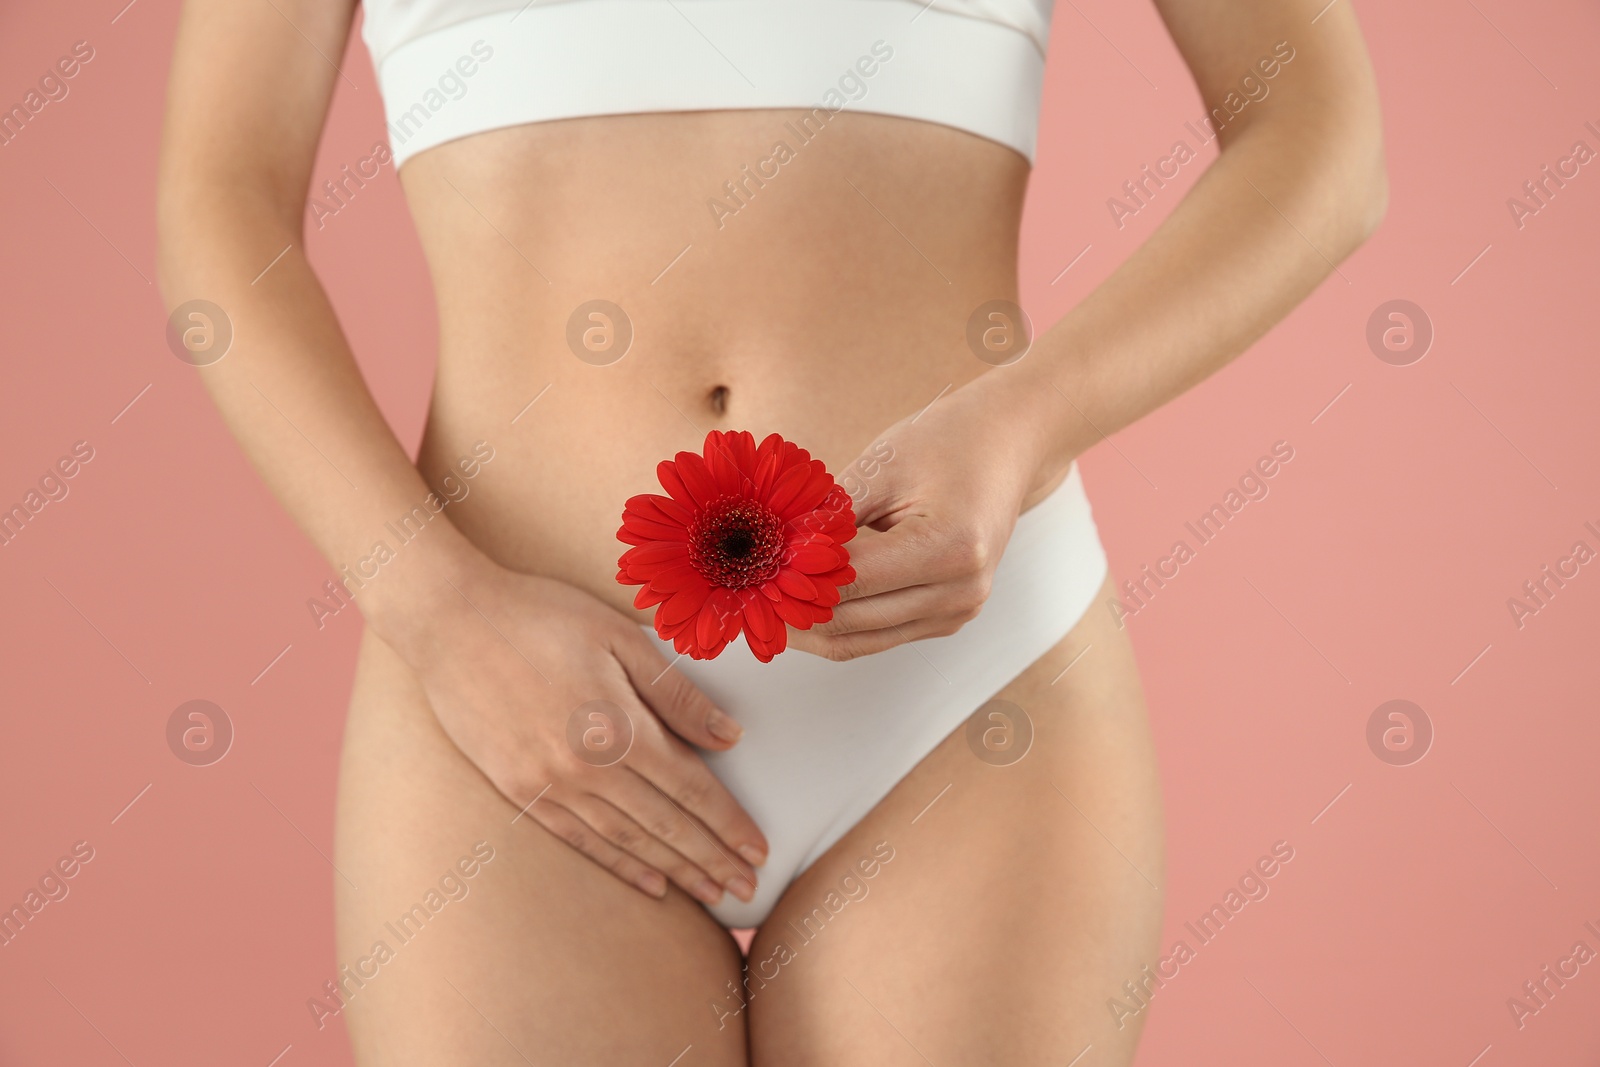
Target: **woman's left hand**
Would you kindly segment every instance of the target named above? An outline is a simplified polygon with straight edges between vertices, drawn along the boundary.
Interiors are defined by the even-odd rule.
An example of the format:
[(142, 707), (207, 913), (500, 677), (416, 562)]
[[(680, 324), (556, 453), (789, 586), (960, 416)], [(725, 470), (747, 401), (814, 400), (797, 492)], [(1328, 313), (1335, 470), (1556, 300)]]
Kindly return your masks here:
[(790, 630), (790, 645), (835, 660), (848, 660), (919, 639), (952, 634), (977, 616), (989, 594), (994, 573), (1020, 513), (1043, 495), (1066, 469), (1040, 470), (1046, 429), (1040, 412), (1050, 409), (1006, 386), (1001, 371), (987, 373), (886, 430), (839, 479), (852, 496), (860, 533), (848, 546), (857, 579), (843, 589), (832, 620), (806, 631)]

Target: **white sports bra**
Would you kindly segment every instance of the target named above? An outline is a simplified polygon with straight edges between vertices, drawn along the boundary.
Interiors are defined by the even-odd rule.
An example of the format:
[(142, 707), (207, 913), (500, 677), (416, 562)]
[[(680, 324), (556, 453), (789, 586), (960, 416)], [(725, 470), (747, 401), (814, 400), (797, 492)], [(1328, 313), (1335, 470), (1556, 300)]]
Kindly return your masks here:
[[(1033, 161), (1052, 0), (625, 0), (366, 0), (362, 35), (376, 66), (396, 167), (419, 151), (475, 133), (532, 122), (609, 114), (773, 108), (849, 109), (940, 123), (1002, 143)], [(828, 118), (824, 113), (801, 129), (805, 137)]]

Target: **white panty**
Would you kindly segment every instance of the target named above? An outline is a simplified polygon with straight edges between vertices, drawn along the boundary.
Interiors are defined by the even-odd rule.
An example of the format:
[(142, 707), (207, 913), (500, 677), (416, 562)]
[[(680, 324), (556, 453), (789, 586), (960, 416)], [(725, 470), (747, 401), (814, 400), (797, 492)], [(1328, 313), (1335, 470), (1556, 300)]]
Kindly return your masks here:
[(671, 645), (650, 634), (668, 660), (745, 728), (740, 742), (728, 752), (706, 753), (707, 764), (765, 832), (771, 850), (754, 900), (747, 904), (730, 895), (709, 911), (728, 928), (751, 927), (763, 922), (788, 885), (847, 832), (956, 727), (1062, 639), (1086, 613), (1107, 572), (1107, 563), (1075, 463), (1059, 488), (1019, 518), (981, 614), (952, 636), (922, 640), (847, 662), (835, 662), (792, 648), (763, 665), (740, 639), (709, 662), (677, 657)]

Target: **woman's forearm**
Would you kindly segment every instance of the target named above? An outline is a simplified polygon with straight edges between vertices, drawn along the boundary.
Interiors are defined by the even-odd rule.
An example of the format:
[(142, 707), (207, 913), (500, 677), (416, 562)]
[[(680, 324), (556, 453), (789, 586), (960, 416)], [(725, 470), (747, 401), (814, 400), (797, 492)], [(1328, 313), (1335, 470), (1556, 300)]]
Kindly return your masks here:
[[(328, 560), (378, 633), (402, 650), (425, 639), (420, 632), (429, 616), (447, 607), (451, 589), (441, 579), (453, 574), (477, 552), (454, 526), (392, 432), (365, 385), (322, 288), (304, 255), (296, 208), (292, 212), (276, 194), (242, 192), (235, 183), (185, 181), (180, 173), (164, 182), (160, 217), (160, 282), (169, 310), (199, 297), (220, 307), (231, 322), (233, 340), (223, 359), (197, 369), (222, 416), (267, 485)], [(410, 515), (423, 534), (403, 546), (386, 526)]]
[(1024, 360), (1002, 372), (1018, 400), (1032, 410), (1042, 441), (1041, 470), (1047, 477), (1090, 446), (1179, 395), (1219, 369), (1266, 332), (1330, 274), (1375, 229), (1387, 202), (1377, 105), (1318, 101), (1269, 113), (1227, 142), (1221, 155), (1150, 238), (1103, 283), (1036, 342)]

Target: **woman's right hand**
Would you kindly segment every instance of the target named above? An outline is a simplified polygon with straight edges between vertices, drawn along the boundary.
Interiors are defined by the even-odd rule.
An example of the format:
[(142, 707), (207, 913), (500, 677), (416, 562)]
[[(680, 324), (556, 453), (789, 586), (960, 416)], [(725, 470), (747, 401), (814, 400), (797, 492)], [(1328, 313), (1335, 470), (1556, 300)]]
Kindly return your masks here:
[[(707, 905), (719, 902), (724, 889), (749, 902), (755, 890), (755, 865), (765, 862), (768, 843), (755, 823), (689, 745), (723, 751), (736, 742), (742, 729), (664, 659), (639, 626), (595, 597), (563, 582), (508, 570), (481, 556), (461, 571), (422, 630), (402, 652), (418, 673), (438, 720), (456, 745), (516, 808), (613, 874), (655, 898), (665, 896), (667, 878)], [(632, 741), (623, 757), (582, 751), (587, 729), (626, 730), (631, 726)], [(570, 733), (569, 721), (581, 704), (605, 700), (626, 715), (627, 723), (591, 720), (588, 711)], [(609, 720), (617, 711), (598, 706)]]

